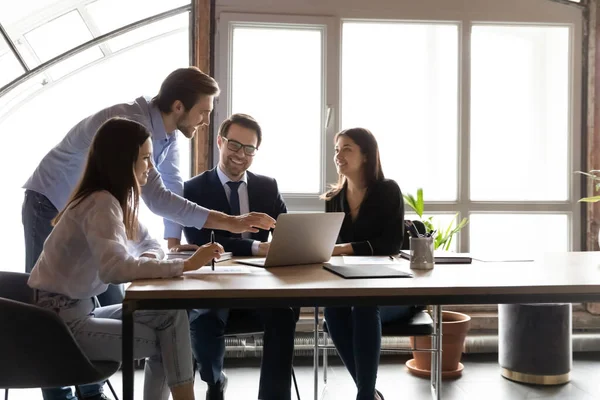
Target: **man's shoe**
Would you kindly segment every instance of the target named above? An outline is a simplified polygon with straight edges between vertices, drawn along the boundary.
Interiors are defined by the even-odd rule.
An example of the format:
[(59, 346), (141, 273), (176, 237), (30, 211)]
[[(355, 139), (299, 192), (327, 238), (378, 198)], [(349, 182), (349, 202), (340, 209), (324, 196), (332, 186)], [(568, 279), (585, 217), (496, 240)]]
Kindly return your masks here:
[(103, 393), (101, 393), (88, 397), (84, 397), (83, 400), (112, 400), (111, 398), (107, 396)]
[(209, 385), (206, 394), (206, 400), (224, 400), (224, 393), (226, 389), (228, 383), (228, 379), (224, 372), (222, 372), (221, 378), (219, 382), (213, 385)]
[(376, 392), (376, 399), (379, 400), (384, 400), (384, 398), (382, 394), (377, 389)]

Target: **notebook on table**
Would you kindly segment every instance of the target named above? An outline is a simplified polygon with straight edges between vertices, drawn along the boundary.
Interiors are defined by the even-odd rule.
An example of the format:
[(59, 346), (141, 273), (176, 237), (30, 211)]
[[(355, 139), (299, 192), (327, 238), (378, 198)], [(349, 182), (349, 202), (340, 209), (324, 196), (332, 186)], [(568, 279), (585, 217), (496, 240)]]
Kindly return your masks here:
[[(437, 264), (468, 264), (472, 263), (472, 258), (470, 255), (463, 253), (456, 253), (447, 251), (439, 250), (434, 250), (434, 262)], [(401, 250), (399, 255), (402, 258), (410, 261), (411, 257), (410, 250)]]
[(377, 265), (365, 266), (364, 264), (348, 265), (350, 264), (340, 265), (325, 263), (323, 268), (333, 273), (346, 279), (357, 279), (380, 278), (413, 278), (412, 274), (408, 272), (403, 272), (389, 266), (383, 265)]
[[(168, 252), (166, 255), (168, 260), (177, 259), (182, 259), (184, 260), (188, 258), (196, 252), (194, 251), (183, 251), (179, 252)], [(219, 259), (215, 259), (215, 263), (217, 263), (229, 260), (232, 258), (232, 252), (224, 252)], [(205, 265), (211, 265), (210, 261), (209, 263)]]

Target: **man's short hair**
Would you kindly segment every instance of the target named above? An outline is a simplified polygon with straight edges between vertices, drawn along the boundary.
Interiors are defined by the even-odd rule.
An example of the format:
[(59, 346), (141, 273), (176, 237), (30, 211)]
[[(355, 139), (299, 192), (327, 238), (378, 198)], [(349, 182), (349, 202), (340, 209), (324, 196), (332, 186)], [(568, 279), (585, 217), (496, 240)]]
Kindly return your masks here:
[(257, 149), (260, 145), (262, 140), (262, 133), (261, 128), (257, 121), (252, 117), (246, 114), (238, 113), (230, 116), (228, 119), (224, 120), (220, 126), (218, 134), (223, 137), (227, 138), (228, 132), (229, 134), (229, 129), (232, 124), (236, 124), (248, 129), (255, 130), (257, 137)]
[(206, 74), (196, 67), (190, 67), (177, 69), (169, 74), (162, 83), (158, 94), (152, 100), (163, 113), (171, 113), (171, 107), (176, 100), (181, 101), (186, 111), (189, 111), (199, 100), (203, 96), (218, 96), (220, 92), (218, 84), (213, 78)]

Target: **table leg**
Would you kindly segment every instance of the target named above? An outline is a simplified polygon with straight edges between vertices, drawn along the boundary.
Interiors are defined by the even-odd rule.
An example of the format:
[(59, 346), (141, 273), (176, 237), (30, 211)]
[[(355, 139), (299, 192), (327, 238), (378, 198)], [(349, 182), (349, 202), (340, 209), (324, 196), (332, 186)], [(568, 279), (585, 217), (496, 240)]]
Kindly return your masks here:
[(134, 400), (134, 366), (133, 343), (133, 315), (134, 307), (131, 302), (123, 301), (122, 324), (122, 351), (123, 395), (123, 400)]
[(432, 349), (436, 350), (431, 353), (431, 387), (432, 399), (437, 400), (441, 400), (442, 380), (442, 311), (442, 307), (438, 305), (432, 306), (432, 311), (434, 323), (434, 330), (432, 340)]

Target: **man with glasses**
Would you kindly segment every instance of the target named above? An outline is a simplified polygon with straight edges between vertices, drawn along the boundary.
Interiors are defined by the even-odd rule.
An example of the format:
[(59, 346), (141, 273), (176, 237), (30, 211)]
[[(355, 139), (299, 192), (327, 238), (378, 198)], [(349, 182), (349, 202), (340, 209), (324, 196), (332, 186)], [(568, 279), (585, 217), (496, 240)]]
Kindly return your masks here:
[[(222, 370), (225, 352), (224, 336), (229, 317), (243, 320), (262, 324), (264, 331), (264, 342), (258, 398), (264, 400), (289, 400), (291, 396), (291, 374), (293, 355), (295, 328), (299, 315), (299, 309), (283, 308), (252, 310), (204, 309), (189, 310), (193, 352), (200, 371), (200, 376), (208, 385), (206, 400), (223, 399), (227, 378)], [(217, 141), (220, 154), (218, 166), (191, 179), (184, 184), (184, 197), (197, 204), (232, 215), (237, 215), (253, 211), (266, 213), (276, 220), (279, 214), (288, 212), (274, 179), (247, 171), (257, 154), (262, 138), (261, 128), (253, 118), (244, 114), (234, 114), (220, 125)], [(268, 239), (269, 231), (239, 234), (215, 230), (215, 240), (235, 256), (266, 255), (269, 247)], [(210, 241), (211, 230), (185, 227), (184, 232), (188, 243), (200, 246)]]

